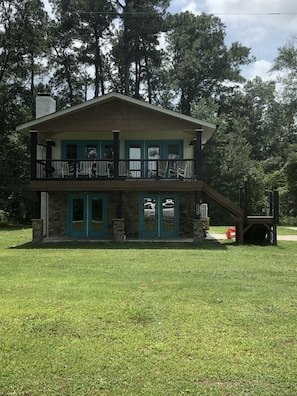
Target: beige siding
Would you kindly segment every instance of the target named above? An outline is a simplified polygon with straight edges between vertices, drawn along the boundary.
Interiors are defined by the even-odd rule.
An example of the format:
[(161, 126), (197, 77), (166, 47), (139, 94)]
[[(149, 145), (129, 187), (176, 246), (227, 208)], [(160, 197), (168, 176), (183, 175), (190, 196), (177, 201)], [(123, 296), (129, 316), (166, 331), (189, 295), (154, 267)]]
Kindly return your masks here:
[[(119, 136), (120, 144), (120, 157), (123, 158), (125, 157), (125, 142), (132, 140), (150, 140), (154, 141), (159, 140), (164, 140), (168, 141), (173, 140), (183, 140), (184, 144), (184, 148), (183, 157), (187, 159), (193, 158), (193, 146), (190, 146), (190, 144), (192, 137), (189, 133), (181, 131), (167, 131), (160, 133), (161, 132), (152, 131), (146, 134), (142, 131), (120, 132)], [(60, 134), (56, 136), (54, 140), (56, 145), (52, 148), (52, 155), (53, 159), (60, 159), (61, 153), (61, 141), (64, 140), (92, 140), (97, 141), (106, 140), (113, 141), (113, 135), (112, 131), (98, 132), (69, 132)]]

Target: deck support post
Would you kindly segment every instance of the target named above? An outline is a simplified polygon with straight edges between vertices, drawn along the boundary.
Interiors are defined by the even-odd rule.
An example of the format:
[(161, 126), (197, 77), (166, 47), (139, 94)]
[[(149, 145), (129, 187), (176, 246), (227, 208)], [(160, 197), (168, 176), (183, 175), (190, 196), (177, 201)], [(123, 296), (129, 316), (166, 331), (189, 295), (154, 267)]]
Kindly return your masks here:
[(202, 131), (203, 133), (202, 129), (198, 129), (194, 132), (196, 132), (196, 139), (194, 145), (194, 156), (195, 170), (196, 180), (202, 180)]
[(37, 176), (36, 166), (37, 158), (37, 131), (30, 130), (31, 140), (30, 152), (31, 160), (31, 178), (32, 180), (36, 180)]
[(243, 218), (236, 218), (236, 242), (240, 244), (244, 244), (244, 231)]
[(273, 245), (276, 246), (277, 246), (277, 225), (275, 222), (273, 225)]

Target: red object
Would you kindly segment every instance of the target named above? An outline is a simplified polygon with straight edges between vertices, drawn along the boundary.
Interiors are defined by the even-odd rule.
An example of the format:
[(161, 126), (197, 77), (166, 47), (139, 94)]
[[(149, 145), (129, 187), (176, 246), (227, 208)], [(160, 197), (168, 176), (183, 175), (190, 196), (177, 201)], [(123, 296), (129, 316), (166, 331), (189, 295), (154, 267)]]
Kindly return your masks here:
[(229, 228), (226, 233), (226, 237), (227, 239), (231, 239), (236, 237), (236, 229), (234, 228)]

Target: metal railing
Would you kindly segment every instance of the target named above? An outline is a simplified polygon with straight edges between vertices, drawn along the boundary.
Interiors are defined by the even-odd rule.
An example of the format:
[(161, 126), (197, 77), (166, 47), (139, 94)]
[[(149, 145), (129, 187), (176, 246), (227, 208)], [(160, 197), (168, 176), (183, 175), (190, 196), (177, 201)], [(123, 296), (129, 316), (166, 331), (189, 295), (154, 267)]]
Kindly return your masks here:
[(178, 180), (195, 180), (194, 160), (190, 159), (179, 159), (175, 160), (163, 159), (154, 160), (130, 159), (122, 159), (117, 162), (112, 160), (36, 160), (36, 175), (32, 175), (32, 179), (49, 179), (53, 180), (58, 179), (111, 179), (155, 179)]

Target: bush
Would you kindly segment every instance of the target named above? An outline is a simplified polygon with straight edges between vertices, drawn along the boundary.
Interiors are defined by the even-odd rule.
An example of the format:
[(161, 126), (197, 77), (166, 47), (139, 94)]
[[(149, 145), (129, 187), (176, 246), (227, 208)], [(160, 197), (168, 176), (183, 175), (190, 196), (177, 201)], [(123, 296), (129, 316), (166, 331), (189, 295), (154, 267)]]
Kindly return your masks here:
[(289, 216), (285, 217), (280, 218), (280, 225), (285, 226), (297, 226), (297, 217)]

